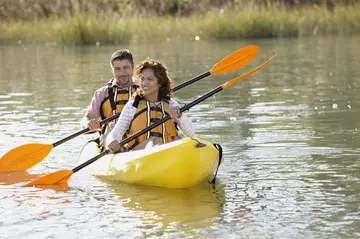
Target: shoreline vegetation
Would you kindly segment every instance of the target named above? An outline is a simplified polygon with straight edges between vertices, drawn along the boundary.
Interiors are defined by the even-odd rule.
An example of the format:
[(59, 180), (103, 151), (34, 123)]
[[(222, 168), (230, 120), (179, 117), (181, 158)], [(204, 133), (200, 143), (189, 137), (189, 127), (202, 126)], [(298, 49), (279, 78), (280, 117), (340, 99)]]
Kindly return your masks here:
[(77, 45), (91, 45), (120, 44), (134, 42), (162, 42), (208, 40), (237, 40), (241, 39), (339, 35), (355, 35), (360, 33), (360, 0), (346, 0), (340, 1), (328, 0), (229, 0), (69, 0), (0, 0), (0, 44), (21, 44), (26, 43)]

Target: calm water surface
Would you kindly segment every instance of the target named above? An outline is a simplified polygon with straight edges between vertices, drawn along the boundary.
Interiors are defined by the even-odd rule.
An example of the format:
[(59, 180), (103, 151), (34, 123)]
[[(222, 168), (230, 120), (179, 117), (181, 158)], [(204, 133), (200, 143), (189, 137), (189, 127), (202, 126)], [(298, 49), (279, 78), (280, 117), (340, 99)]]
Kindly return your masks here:
[(298, 39), (215, 42), (173, 43), (154, 45), (135, 45), (96, 47), (24, 46), (0, 46), (0, 155), (19, 145), (33, 142), (52, 143), (79, 130), (79, 121), (95, 90), (105, 84), (111, 76), (108, 60), (112, 52), (119, 48), (127, 47), (133, 51), (136, 63), (150, 56), (165, 61), (176, 85), (208, 70), (223, 57), (246, 45), (257, 44), (260, 48), (257, 58), (245, 68), (223, 76), (210, 76), (177, 92), (175, 98), (183, 104), (259, 65), (277, 51), (280, 56), (259, 72), (191, 109), (187, 114), (196, 125), (198, 136), (223, 145), (225, 159), (219, 171), (219, 179), (215, 187), (203, 185), (187, 190), (173, 190), (105, 181), (79, 172), (71, 177), (68, 187), (28, 188), (20, 187), (23, 183), (44, 174), (77, 166), (78, 155), (83, 145), (92, 135), (81, 136), (53, 149), (46, 159), (29, 171), (10, 174), (0, 174), (0, 238), (117, 238), (142, 238), (147, 237), (180, 238), (360, 238), (360, 164), (359, 160), (360, 126), (360, 58), (359, 37), (327, 37)]

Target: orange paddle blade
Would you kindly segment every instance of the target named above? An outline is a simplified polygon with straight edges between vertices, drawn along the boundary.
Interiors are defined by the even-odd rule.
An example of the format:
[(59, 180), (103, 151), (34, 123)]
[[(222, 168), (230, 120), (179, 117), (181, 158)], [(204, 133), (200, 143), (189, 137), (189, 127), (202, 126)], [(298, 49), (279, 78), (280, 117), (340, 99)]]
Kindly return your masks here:
[(22, 145), (11, 150), (4, 155), (0, 160), (0, 173), (16, 171), (21, 171), (26, 170), (34, 166), (47, 156), (53, 147), (53, 145), (49, 144), (42, 144), (36, 143), (38, 144), (28, 144)]
[(261, 65), (254, 69), (242, 75), (241, 76), (234, 79), (223, 84), (222, 87), (224, 89), (243, 79), (249, 76), (255, 72), (262, 68), (267, 64), (273, 60), (277, 55), (277, 53), (268, 60)]
[(61, 170), (44, 176), (28, 183), (29, 184), (23, 185), (26, 186), (47, 185), (64, 184), (66, 184), (73, 172), (72, 170)]
[(258, 47), (254, 45), (250, 45), (241, 49), (226, 57), (213, 66), (214, 67), (210, 70), (211, 74), (222, 74), (227, 73), (240, 68), (248, 64), (254, 59), (257, 54), (259, 48)]

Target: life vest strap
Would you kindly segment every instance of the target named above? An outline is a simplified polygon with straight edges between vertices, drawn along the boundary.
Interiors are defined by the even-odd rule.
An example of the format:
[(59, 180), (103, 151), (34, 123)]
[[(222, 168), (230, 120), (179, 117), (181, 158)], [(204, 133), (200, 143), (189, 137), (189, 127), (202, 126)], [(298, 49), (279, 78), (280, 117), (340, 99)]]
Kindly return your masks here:
[(128, 90), (122, 89), (118, 89), (117, 92), (119, 94), (127, 94), (130, 92)]
[(160, 118), (151, 118), (150, 121), (151, 123), (155, 123), (161, 120)]
[(162, 138), (163, 136), (163, 134), (159, 132), (150, 132), (150, 136)]
[[(135, 119), (140, 115), (145, 112), (147, 112), (147, 108), (145, 108), (141, 110), (134, 115), (133, 120)], [(159, 107), (150, 107), (150, 110), (161, 112), (162, 112), (161, 108)], [(165, 112), (166, 115), (169, 115), (167, 114), (169, 113)]]
[(150, 106), (150, 110), (157, 111), (158, 112), (162, 112), (162, 109), (160, 107), (156, 106), (152, 106), (151, 108)]
[(119, 105), (120, 104), (124, 105), (129, 101), (127, 100), (120, 100), (115, 102), (117, 103), (115, 104)]
[(108, 85), (108, 92), (110, 104), (113, 111), (116, 110), (116, 105), (114, 99), (114, 93), (113, 89), (115, 88), (112, 87), (112, 83), (109, 82)]

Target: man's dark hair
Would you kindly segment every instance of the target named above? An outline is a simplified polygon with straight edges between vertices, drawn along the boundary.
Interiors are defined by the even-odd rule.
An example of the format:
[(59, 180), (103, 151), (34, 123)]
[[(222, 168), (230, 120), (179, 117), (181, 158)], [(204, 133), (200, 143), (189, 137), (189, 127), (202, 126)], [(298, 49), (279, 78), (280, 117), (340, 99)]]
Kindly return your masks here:
[(123, 50), (118, 50), (114, 52), (111, 56), (110, 61), (110, 65), (113, 66), (113, 62), (116, 60), (129, 60), (129, 61), (133, 67), (134, 66), (132, 53), (127, 49), (121, 49)]

